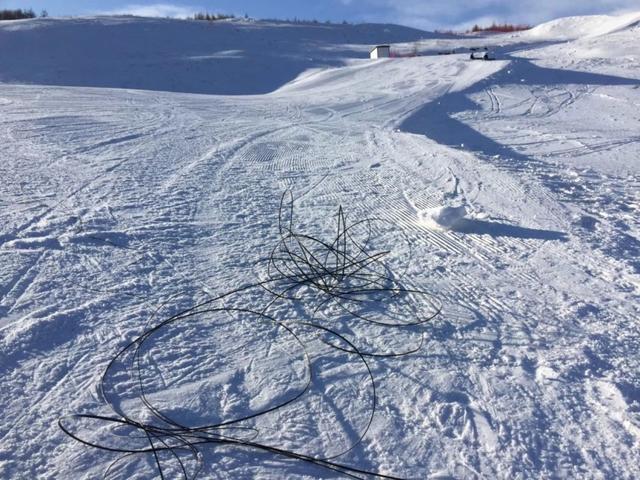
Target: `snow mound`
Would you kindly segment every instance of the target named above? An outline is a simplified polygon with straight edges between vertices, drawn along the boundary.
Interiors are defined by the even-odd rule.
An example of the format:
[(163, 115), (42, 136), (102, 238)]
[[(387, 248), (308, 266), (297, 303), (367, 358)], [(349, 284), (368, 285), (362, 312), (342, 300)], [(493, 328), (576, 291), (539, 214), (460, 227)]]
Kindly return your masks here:
[(632, 27), (640, 22), (640, 12), (633, 12), (620, 15), (600, 15), (567, 17), (554, 20), (541, 24), (521, 34), (522, 37), (530, 37), (542, 39), (574, 39), (599, 36), (615, 32)]
[(467, 214), (467, 209), (465, 205), (458, 206), (441, 206), (419, 211), (419, 218), (424, 222), (431, 225), (446, 229), (454, 228), (457, 225), (464, 219)]

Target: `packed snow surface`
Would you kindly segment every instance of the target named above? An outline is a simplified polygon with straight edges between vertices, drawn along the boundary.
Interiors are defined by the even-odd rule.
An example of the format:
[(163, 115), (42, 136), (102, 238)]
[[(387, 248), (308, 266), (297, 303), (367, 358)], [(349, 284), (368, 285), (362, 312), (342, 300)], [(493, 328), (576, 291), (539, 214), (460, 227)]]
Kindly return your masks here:
[[(397, 478), (640, 478), (640, 78), (638, 14), (561, 19), (521, 34), (459, 37), (433, 34), (391, 25), (338, 25), (243, 21), (205, 22), (112, 17), (0, 22), (0, 450), (0, 478), (160, 478), (159, 463), (168, 478), (251, 478), (343, 478), (325, 462)], [(203, 425), (222, 425), (216, 433), (238, 441), (186, 448)], [(368, 48), (383, 42), (400, 54), (417, 50), (420, 56), (369, 61)], [(135, 456), (89, 447), (65, 435), (58, 422), (81, 439), (115, 449), (139, 449)], [(375, 273), (380, 292), (345, 299)], [(489, 46), (496, 61), (469, 61), (469, 47)], [(288, 281), (303, 283), (269, 283), (275, 267), (289, 272)], [(142, 426), (180, 430), (182, 436), (146, 432)], [(136, 353), (115, 357), (131, 341)]]

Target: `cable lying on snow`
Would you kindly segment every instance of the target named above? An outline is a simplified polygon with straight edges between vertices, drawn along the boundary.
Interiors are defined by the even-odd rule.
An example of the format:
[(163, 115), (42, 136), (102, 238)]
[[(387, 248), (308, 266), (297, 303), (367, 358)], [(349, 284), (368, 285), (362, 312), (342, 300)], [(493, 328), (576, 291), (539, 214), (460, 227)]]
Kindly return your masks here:
[[(206, 465), (201, 449), (206, 446), (247, 449), (315, 465), (354, 478), (400, 478), (394, 476), (357, 468), (336, 460), (360, 444), (370, 429), (376, 410), (376, 382), (367, 358), (404, 356), (419, 351), (425, 335), (420, 326), (440, 314), (441, 305), (425, 291), (403, 287), (398, 280), (406, 271), (410, 257), (410, 244), (402, 231), (382, 219), (364, 219), (348, 225), (342, 206), (338, 211), (335, 237), (327, 241), (293, 230), (293, 197), (285, 192), (279, 208), (279, 240), (268, 258), (258, 264), (262, 279), (229, 291), (166, 318), (144, 332), (118, 352), (108, 365), (101, 378), (100, 389), (111, 415), (77, 414), (61, 418), (58, 423), (65, 433), (82, 444), (120, 454), (103, 475), (108, 478), (118, 467), (142, 457), (151, 458), (160, 478), (195, 479)], [(229, 325), (270, 330), (299, 352), (287, 363), (301, 365), (297, 386), (286, 395), (275, 395), (248, 413), (223, 418), (215, 411), (216, 421), (179, 421), (148, 384), (153, 368), (144, 364), (143, 359), (155, 345), (178, 338), (189, 338), (189, 331), (198, 338), (188, 345), (195, 355), (207, 343), (221, 340), (205, 336), (196, 327), (203, 318), (218, 337), (225, 337)], [(252, 421), (302, 401), (311, 391), (314, 376), (308, 344), (319, 339), (327, 348), (357, 362), (368, 385), (368, 410), (356, 437), (337, 453), (323, 457), (302, 453), (258, 440), (261, 431)], [(399, 274), (393, 272), (389, 249), (375, 250), (379, 244), (397, 244), (399, 238), (406, 243), (409, 254)], [(261, 310), (224, 304), (262, 293), (267, 300)], [(282, 318), (282, 303), (295, 308), (297, 316)], [(391, 225), (395, 236), (391, 240), (386, 236)], [(398, 342), (398, 332), (408, 335)], [(182, 329), (181, 337), (170, 329)], [(216, 355), (223, 356), (226, 352), (215, 349)], [(189, 365), (192, 370), (200, 368), (201, 364)], [(233, 344), (237, 352), (244, 346)], [(261, 341), (271, 342), (267, 334)], [(170, 303), (170, 298), (156, 313)]]

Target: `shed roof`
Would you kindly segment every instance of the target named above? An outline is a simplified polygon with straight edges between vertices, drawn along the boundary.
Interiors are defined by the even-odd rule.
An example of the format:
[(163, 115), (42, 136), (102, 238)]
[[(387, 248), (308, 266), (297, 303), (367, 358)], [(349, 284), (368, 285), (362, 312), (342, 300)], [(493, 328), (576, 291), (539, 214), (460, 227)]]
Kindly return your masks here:
[(372, 52), (377, 49), (380, 48), (390, 48), (390, 45), (379, 45), (375, 46), (369, 51)]

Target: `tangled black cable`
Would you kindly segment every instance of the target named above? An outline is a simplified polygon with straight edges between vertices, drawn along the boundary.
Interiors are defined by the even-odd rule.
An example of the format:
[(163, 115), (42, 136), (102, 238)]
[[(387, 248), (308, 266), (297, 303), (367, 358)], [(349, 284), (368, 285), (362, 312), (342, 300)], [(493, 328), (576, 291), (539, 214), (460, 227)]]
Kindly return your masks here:
[[(375, 380), (367, 357), (391, 357), (411, 354), (421, 348), (425, 334), (419, 327), (440, 314), (441, 305), (423, 290), (402, 287), (398, 280), (404, 273), (394, 275), (385, 260), (390, 250), (372, 252), (386, 222), (379, 219), (364, 219), (348, 225), (342, 206), (338, 210), (336, 235), (328, 241), (294, 231), (292, 194), (284, 193), (279, 210), (279, 241), (267, 259), (257, 264), (265, 278), (224, 293), (166, 318), (147, 330), (119, 351), (106, 367), (100, 382), (101, 394), (113, 415), (76, 414), (59, 419), (58, 424), (67, 435), (87, 446), (122, 454), (106, 470), (104, 477), (108, 478), (117, 465), (138, 456), (151, 455), (160, 478), (177, 478), (176, 472), (186, 480), (195, 479), (205, 466), (200, 447), (212, 445), (251, 449), (315, 465), (354, 478), (400, 478), (351, 466), (335, 460), (354, 449), (365, 438), (374, 418), (377, 400)], [(143, 351), (178, 324), (188, 328), (204, 315), (230, 318), (237, 321), (237, 316), (254, 325), (264, 324), (284, 333), (291, 343), (299, 348), (304, 366), (303, 379), (293, 393), (249, 414), (190, 427), (159, 406), (150, 393), (144, 377)], [(361, 363), (370, 388), (370, 407), (365, 425), (346, 449), (327, 457), (309, 455), (257, 441), (260, 431), (248, 422), (301, 400), (309, 390), (313, 379), (311, 359), (302, 336), (310, 332), (331, 348), (345, 353)], [(400, 330), (420, 337), (413, 346), (395, 351), (379, 351), (368, 344), (374, 340), (365, 336), (372, 331), (382, 338), (390, 329), (396, 338)], [(126, 412), (116, 381), (112, 386), (108, 379), (124, 372), (137, 392), (136, 404), (145, 414), (136, 416)], [(225, 301), (251, 292), (264, 291), (271, 298), (261, 310), (225, 305)], [(298, 318), (279, 318), (279, 314), (270, 312), (278, 302), (298, 305), (309, 310)], [(106, 426), (111, 441), (91, 439)], [(406, 243), (409, 254), (405, 268), (410, 258), (410, 243), (400, 230), (400, 237)], [(157, 309), (152, 318), (171, 302), (170, 298)], [(86, 423), (91, 423), (100, 428), (89, 428)], [(369, 329), (361, 335), (363, 324)]]

